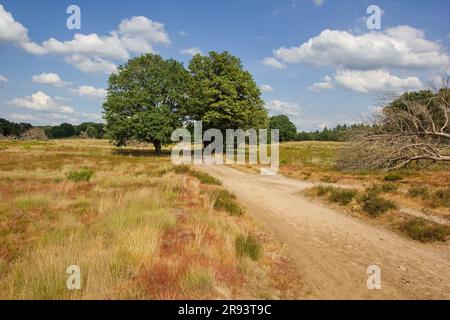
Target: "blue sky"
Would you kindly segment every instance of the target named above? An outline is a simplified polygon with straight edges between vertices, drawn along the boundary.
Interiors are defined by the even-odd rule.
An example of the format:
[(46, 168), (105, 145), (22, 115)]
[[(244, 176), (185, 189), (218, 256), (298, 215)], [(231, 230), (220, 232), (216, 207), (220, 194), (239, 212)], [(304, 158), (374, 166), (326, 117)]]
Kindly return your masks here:
[[(377, 99), (381, 94), (425, 88), (444, 73), (450, 74), (450, 36), (450, 1), (377, 1), (313, 0), (143, 1), (134, 0), (120, 1), (76, 1), (44, 0), (33, 2), (21, 0), (8, 1), (0, 0), (0, 117), (37, 124), (75, 123), (101, 120), (101, 106), (107, 84), (108, 73), (114, 71), (115, 66), (140, 53), (155, 52), (167, 58), (175, 58), (187, 64), (191, 53), (226, 50), (240, 57), (245, 68), (251, 72), (263, 91), (263, 98), (271, 114), (288, 114), (300, 130), (314, 130), (344, 122), (350, 123), (368, 119), (376, 112)], [(66, 26), (66, 8), (73, 3), (81, 8), (81, 30), (69, 30)], [(367, 9), (372, 3), (382, 9), (381, 30), (369, 30), (366, 25)]]

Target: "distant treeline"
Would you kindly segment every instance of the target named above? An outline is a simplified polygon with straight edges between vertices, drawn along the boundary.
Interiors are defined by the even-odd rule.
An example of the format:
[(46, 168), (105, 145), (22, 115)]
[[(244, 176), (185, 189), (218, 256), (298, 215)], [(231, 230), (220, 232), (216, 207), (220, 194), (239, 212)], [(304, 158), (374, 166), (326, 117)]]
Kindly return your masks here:
[(338, 125), (332, 129), (325, 128), (321, 131), (318, 130), (314, 132), (306, 132), (302, 131), (297, 133), (296, 141), (332, 141), (341, 142), (348, 141), (352, 132), (366, 128), (368, 128), (371, 126), (364, 124), (357, 124), (349, 125), (343, 124), (345, 125)]
[(66, 123), (56, 126), (34, 126), (28, 123), (16, 123), (0, 118), (0, 136), (11, 138), (33, 138), (33, 136), (42, 137), (43, 132), (48, 139), (59, 139), (76, 137), (102, 139), (105, 138), (105, 125), (100, 123), (86, 122), (79, 125), (74, 125)]
[[(66, 123), (56, 126), (34, 126), (28, 123), (16, 123), (0, 118), (0, 136), (16, 138), (30, 137), (30, 135), (24, 135), (32, 129), (39, 129), (44, 132), (46, 137), (50, 139), (58, 139), (78, 137), (86, 138), (101, 139), (107, 138), (104, 124), (88, 122), (78, 125), (74, 125)], [(364, 129), (368, 125), (360, 124), (347, 125), (338, 125), (332, 129), (325, 128), (321, 131), (309, 132), (296, 132), (298, 133), (283, 136), (283, 129), (281, 129), (281, 141), (335, 141), (339, 142), (348, 141), (351, 132), (360, 129)]]

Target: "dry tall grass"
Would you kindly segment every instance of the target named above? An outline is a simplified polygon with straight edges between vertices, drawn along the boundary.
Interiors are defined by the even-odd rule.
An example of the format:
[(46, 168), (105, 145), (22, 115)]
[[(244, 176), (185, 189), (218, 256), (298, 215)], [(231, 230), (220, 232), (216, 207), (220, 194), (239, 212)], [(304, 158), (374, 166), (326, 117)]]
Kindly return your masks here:
[[(136, 147), (118, 152), (105, 141), (68, 140), (64, 141), (30, 142), (0, 141), (0, 299), (134, 299), (225, 298), (299, 298), (303, 293), (296, 271), (282, 256), (282, 248), (244, 216), (234, 217), (225, 211), (214, 209), (215, 196), (220, 188), (204, 177), (197, 178), (190, 173), (176, 174), (168, 158), (153, 155), (143, 148)], [(238, 237), (254, 234), (264, 250), (262, 256), (256, 261), (236, 255), (235, 242)], [(77, 264), (81, 269), (81, 290), (68, 290), (66, 268)], [(93, 174), (89, 179), (69, 179), (71, 171), (91, 170)]]

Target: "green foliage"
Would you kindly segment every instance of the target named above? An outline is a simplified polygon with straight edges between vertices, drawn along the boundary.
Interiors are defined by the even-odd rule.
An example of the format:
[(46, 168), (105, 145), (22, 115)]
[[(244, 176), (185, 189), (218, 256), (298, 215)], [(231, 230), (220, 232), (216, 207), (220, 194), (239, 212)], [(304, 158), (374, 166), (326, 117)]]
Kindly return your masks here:
[(229, 215), (234, 216), (239, 216), (243, 215), (243, 210), (239, 205), (236, 200), (236, 196), (232, 194), (226, 190), (220, 189), (222, 190), (217, 190), (213, 193), (214, 203), (214, 209), (218, 210), (222, 210), (229, 213)]
[(189, 69), (193, 78), (191, 85), (190, 96), (188, 107), (183, 111), (187, 119), (203, 121), (204, 130), (215, 128), (223, 132), (227, 129), (241, 129), (246, 130), (251, 128), (256, 129), (268, 127), (268, 119), (267, 112), (264, 107), (264, 103), (260, 97), (261, 93), (251, 74), (243, 69), (240, 59), (227, 52), (219, 53), (213, 51), (207, 56), (195, 55), (189, 63)]
[(389, 210), (397, 208), (396, 204), (392, 201), (381, 198), (377, 194), (372, 192), (368, 192), (361, 198), (362, 206), (363, 210), (372, 217), (377, 217), (385, 213)]
[(59, 139), (72, 137), (76, 135), (76, 130), (75, 128), (72, 124), (64, 123), (62, 125), (56, 126), (51, 127), (45, 130), (46, 135), (51, 139)]
[(365, 124), (356, 124), (350, 125), (343, 124), (345, 125), (338, 125), (332, 129), (325, 128), (321, 131), (318, 130), (314, 132), (304, 132), (306, 131), (298, 132), (296, 139), (298, 141), (327, 141), (344, 142), (349, 140), (351, 133), (357, 130), (367, 130), (373, 127)]
[(327, 199), (332, 202), (337, 203), (343, 206), (347, 205), (353, 201), (356, 197), (358, 195), (358, 191), (354, 189), (337, 188), (329, 186), (324, 186), (321, 185), (314, 187), (314, 190), (317, 195), (321, 197), (324, 196), (328, 196)]
[(290, 120), (287, 115), (277, 115), (279, 116), (274, 116), (270, 118), (269, 124), (269, 128), (272, 129), (278, 129), (279, 131), (279, 140), (280, 142), (287, 141), (295, 141), (297, 136), (297, 129), (296, 127)]
[(438, 241), (445, 242), (450, 234), (450, 227), (445, 225), (441, 225), (421, 218), (416, 218), (403, 224), (399, 229), (404, 232), (408, 235), (413, 239), (423, 242), (433, 242)]
[(90, 180), (94, 174), (94, 171), (91, 169), (82, 169), (78, 170), (73, 170), (66, 174), (67, 179), (73, 182), (85, 182), (90, 181)]
[(189, 174), (191, 172), (191, 168), (189, 166), (185, 165), (179, 165), (177, 166), (176, 166), (174, 170), (176, 174)]
[(329, 195), (328, 199), (332, 202), (334, 202), (344, 206), (347, 205), (353, 201), (353, 200), (358, 194), (357, 190), (352, 189), (336, 188), (332, 188), (329, 193)]
[(27, 123), (14, 123), (2, 118), (0, 118), (0, 136), (4, 136), (9, 137), (7, 136), (19, 137), (24, 133), (33, 127), (31, 124)]
[(192, 171), (191, 170), (190, 175), (198, 179), (201, 183), (205, 184), (214, 185), (220, 185), (222, 184), (220, 180), (217, 179), (206, 173), (198, 171)]
[(118, 146), (123, 146), (132, 140), (153, 144), (157, 152), (161, 151), (162, 146), (170, 143), (171, 135), (174, 130), (181, 126), (181, 110), (184, 110), (188, 99), (188, 88), (190, 81), (190, 75), (179, 62), (171, 59), (166, 61), (158, 55), (148, 54), (129, 60), (126, 64), (119, 67), (117, 73), (111, 75), (109, 79), (108, 95), (103, 105), (105, 112), (105, 118), (107, 122), (107, 130), (110, 137)]
[(235, 244), (235, 249), (237, 257), (247, 257), (255, 261), (256, 261), (261, 257), (262, 253), (262, 246), (256, 237), (250, 234), (246, 236), (240, 235), (236, 237)]
[(104, 138), (105, 134), (105, 125), (101, 123), (85, 122), (75, 127), (76, 133), (76, 134), (80, 136), (84, 136), (89, 138), (100, 139)]
[(395, 172), (391, 172), (386, 175), (385, 174), (384, 180), (387, 181), (393, 182), (402, 180), (403, 178), (399, 173)]

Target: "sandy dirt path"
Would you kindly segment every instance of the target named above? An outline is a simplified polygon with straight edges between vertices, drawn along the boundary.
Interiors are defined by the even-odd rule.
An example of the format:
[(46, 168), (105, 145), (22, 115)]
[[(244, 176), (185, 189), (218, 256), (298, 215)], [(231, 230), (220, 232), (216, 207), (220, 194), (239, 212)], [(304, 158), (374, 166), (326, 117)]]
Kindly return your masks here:
[[(254, 219), (286, 244), (287, 252), (299, 268), (309, 293), (304, 298), (319, 299), (450, 299), (450, 245), (425, 245), (398, 235), (389, 230), (372, 225), (321, 204), (313, 202), (299, 194), (302, 189), (310, 187), (310, 183), (291, 179), (281, 176), (262, 176), (244, 172), (225, 166), (201, 166), (202, 169), (221, 180), (225, 188), (236, 194), (240, 202)], [(367, 268), (372, 265), (378, 265), (381, 269), (382, 290), (368, 290), (367, 285)]]

